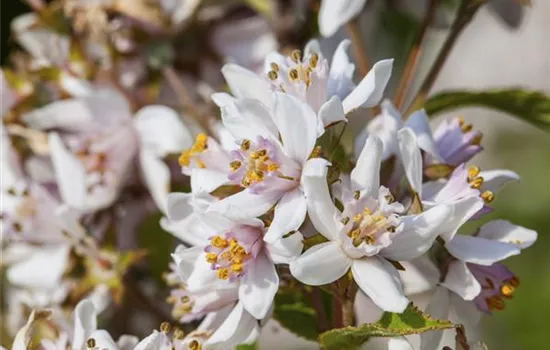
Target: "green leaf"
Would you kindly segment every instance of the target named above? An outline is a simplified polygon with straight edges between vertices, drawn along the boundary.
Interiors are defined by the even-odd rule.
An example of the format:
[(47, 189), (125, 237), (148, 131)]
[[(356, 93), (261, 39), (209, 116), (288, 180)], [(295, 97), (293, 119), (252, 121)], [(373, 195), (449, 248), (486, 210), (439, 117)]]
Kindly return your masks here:
[(148, 265), (154, 277), (160, 282), (162, 282), (162, 274), (168, 269), (168, 265), (170, 261), (170, 252), (172, 252), (172, 244), (174, 240), (171, 234), (163, 230), (160, 226), (161, 212), (150, 216), (141, 223), (137, 231), (139, 247), (147, 250), (147, 255)]
[(429, 115), (434, 115), (458, 108), (476, 106), (494, 109), (513, 115), (533, 124), (547, 131), (550, 131), (550, 96), (542, 92), (536, 91), (530, 91), (519, 89), (503, 89), (501, 90), (477, 91), (451, 91), (440, 93), (430, 98), (425, 104), (425, 108)]
[(235, 350), (256, 350), (258, 348), (255, 342), (251, 344), (240, 344), (235, 347)]
[(271, 19), (274, 8), (273, 10), (273, 8), (272, 1), (268, 0), (243, 0), (246, 4), (255, 10), (259, 13)]
[(308, 304), (303, 294), (295, 290), (280, 290), (275, 297), (274, 318), (284, 327), (295, 334), (306, 339), (316, 341), (319, 334), (317, 327), (316, 312), (314, 308)]
[(347, 327), (328, 331), (324, 333), (319, 337), (319, 341), (322, 347), (329, 350), (336, 349), (346, 350), (357, 349), (372, 336), (381, 337), (391, 337), (421, 333), (433, 330), (440, 330), (457, 327), (454, 324), (446, 320), (442, 320), (434, 319), (430, 316), (423, 313), (411, 303), (402, 314), (386, 312), (378, 322), (360, 325), (359, 327)]

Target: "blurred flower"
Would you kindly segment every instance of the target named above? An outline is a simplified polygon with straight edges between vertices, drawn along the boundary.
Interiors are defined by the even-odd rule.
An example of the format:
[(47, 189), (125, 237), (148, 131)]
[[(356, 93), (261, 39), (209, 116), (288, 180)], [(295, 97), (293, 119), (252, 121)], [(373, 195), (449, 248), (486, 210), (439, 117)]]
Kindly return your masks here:
[(340, 27), (348, 22), (358, 15), (362, 10), (367, 1), (368, 0), (343, 0), (339, 1), (329, 0), (322, 0), (318, 19), (320, 32), (322, 36), (329, 37), (336, 33), (336, 32)]

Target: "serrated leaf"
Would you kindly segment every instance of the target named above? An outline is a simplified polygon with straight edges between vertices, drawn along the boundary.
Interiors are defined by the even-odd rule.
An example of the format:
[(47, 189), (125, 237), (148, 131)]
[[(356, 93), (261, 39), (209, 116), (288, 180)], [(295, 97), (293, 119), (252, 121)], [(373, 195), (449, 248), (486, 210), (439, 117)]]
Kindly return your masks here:
[(542, 92), (536, 91), (530, 91), (519, 89), (505, 89), (501, 90), (479, 91), (451, 91), (440, 93), (430, 98), (425, 104), (425, 108), (429, 115), (433, 116), (437, 114), (458, 108), (475, 106), (495, 109), (510, 114), (535, 125), (547, 131), (550, 131), (550, 96)]
[(448, 177), (453, 171), (454, 170), (454, 166), (447, 164), (433, 164), (424, 168), (424, 175), (431, 179), (431, 180), (435, 180)]
[(381, 337), (391, 337), (422, 333), (433, 330), (441, 330), (457, 327), (454, 324), (446, 320), (435, 319), (430, 316), (423, 313), (411, 303), (402, 314), (386, 312), (378, 322), (374, 323), (364, 324), (358, 327), (347, 327), (338, 329), (334, 329), (324, 333), (319, 338), (319, 342), (324, 349), (331, 350), (357, 349), (372, 336)]

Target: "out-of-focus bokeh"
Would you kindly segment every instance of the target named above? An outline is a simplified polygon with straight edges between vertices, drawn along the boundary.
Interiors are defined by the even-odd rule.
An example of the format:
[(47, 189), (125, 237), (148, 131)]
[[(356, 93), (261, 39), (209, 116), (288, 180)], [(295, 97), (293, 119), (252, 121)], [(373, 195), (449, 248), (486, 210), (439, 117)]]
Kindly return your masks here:
[[(509, 259), (506, 264), (519, 276), (521, 284), (514, 298), (508, 302), (504, 310), (487, 317), (484, 324), (488, 348), (501, 350), (544, 349), (550, 346), (550, 335), (548, 319), (550, 312), (550, 135), (524, 122), (507, 115), (485, 109), (469, 108), (457, 112), (484, 134), (483, 145), (487, 151), (473, 160), (484, 169), (507, 168), (517, 172), (521, 177), (521, 183), (510, 185), (497, 195), (494, 204), (496, 211), (487, 219), (502, 218), (539, 231), (539, 242), (519, 256)], [(533, 0), (532, 8), (526, 9), (518, 28), (513, 29), (506, 25), (487, 7), (483, 8), (466, 30), (453, 50), (432, 92), (450, 89), (462, 89), (519, 87), (550, 92), (550, 0)], [(14, 0), (3, 0), (1, 6), (1, 54), (3, 64), (9, 47), (9, 23), (13, 17), (27, 10), (21, 2)], [(433, 40), (438, 41), (438, 31), (430, 34)], [(441, 38), (446, 33), (441, 29)]]

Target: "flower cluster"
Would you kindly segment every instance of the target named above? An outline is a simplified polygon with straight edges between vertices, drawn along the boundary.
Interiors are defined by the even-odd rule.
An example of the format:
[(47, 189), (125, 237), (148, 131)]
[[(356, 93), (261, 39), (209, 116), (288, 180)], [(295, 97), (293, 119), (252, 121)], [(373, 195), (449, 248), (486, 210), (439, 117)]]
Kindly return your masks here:
[[(504, 309), (519, 285), (519, 278), (501, 262), (536, 242), (537, 232), (502, 220), (485, 220), (501, 187), (520, 178), (510, 170), (483, 170), (470, 162), (482, 149), (482, 134), (460, 118), (444, 119), (433, 132), (425, 109), (403, 112), (403, 101), (387, 99), (394, 59), (382, 59), (366, 69), (354, 20), (367, 1), (322, 1), (302, 13), (318, 15), (319, 33), (326, 38), (348, 23), (353, 40), (342, 39), (330, 55), (323, 41), (315, 39), (280, 47), (277, 39), (291, 28), (273, 29), (277, 18), (284, 24), (295, 8), (282, 1), (272, 14), (261, 5), (193, 1), (130, 1), (28, 0), (34, 12), (17, 17), (12, 23), (13, 36), (22, 49), (13, 53), (10, 67), (1, 70), (1, 266), (7, 282), (1, 287), (8, 306), (2, 315), (13, 350), (26, 350), (38, 344), (40, 349), (137, 350), (233, 349), (245, 343), (254, 347), (273, 319), (302, 337), (301, 325), (280, 318), (281, 304), (293, 298), (293, 307), (316, 319), (315, 334), (307, 339), (322, 341), (322, 335), (371, 321), (382, 332), (348, 337), (388, 343), (387, 348), (426, 349), (482, 344), (478, 330), (479, 316)], [(404, 318), (408, 312), (439, 327), (393, 329), (377, 321), (386, 314)], [(129, 331), (141, 336), (122, 335), (115, 341), (113, 335)], [(251, 15), (249, 5), (266, 16)], [(355, 48), (355, 59), (347, 53), (351, 45)], [(329, 317), (324, 303), (331, 303)]]

